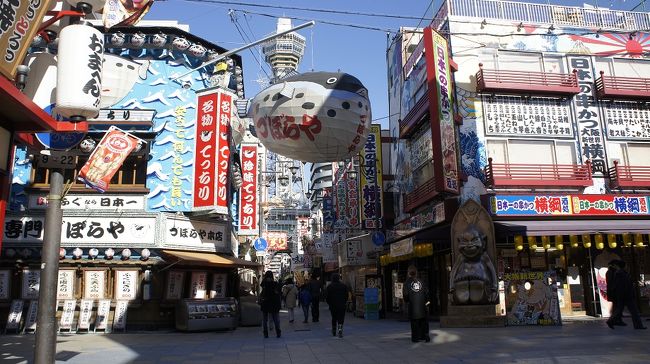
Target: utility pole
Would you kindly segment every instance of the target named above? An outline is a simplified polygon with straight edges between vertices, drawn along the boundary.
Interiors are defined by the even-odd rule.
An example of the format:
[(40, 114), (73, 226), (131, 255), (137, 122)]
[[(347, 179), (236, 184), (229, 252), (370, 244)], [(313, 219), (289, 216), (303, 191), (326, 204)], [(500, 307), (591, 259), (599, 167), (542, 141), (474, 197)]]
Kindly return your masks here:
[(35, 347), (35, 364), (50, 364), (55, 362), (56, 346), (56, 335), (57, 287), (59, 264), (59, 255), (62, 225), (62, 217), (61, 202), (63, 193), (64, 181), (62, 170), (58, 168), (50, 168), (50, 187), (45, 220), (44, 241), (43, 240), (41, 267), (37, 323)]

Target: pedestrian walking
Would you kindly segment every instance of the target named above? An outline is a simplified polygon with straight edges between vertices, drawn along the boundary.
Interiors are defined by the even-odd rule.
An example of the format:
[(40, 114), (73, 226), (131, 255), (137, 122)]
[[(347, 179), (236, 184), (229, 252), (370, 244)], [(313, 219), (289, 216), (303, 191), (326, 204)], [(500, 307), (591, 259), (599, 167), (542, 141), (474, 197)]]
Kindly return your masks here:
[(263, 329), (264, 337), (268, 339), (268, 322), (270, 316), (275, 324), (276, 337), (281, 337), (281, 332), (279, 320), (279, 314), (281, 303), (281, 286), (274, 280), (272, 271), (268, 271), (264, 274), (264, 278), (260, 285), (262, 289), (260, 296), (260, 305), (263, 315)]
[(627, 307), (632, 317), (634, 329), (647, 329), (643, 324), (637, 307), (634, 288), (631, 277), (625, 269), (625, 262), (621, 260), (617, 260), (616, 262), (618, 266), (614, 275), (614, 300), (615, 303), (611, 317), (607, 320), (607, 324), (612, 330), (617, 322), (622, 322), (622, 314), (625, 307)]
[(319, 322), (319, 305), (322, 294), (322, 283), (318, 273), (313, 273), (308, 284), (311, 296), (312, 322)]
[(304, 318), (303, 323), (307, 323), (308, 321), (310, 305), (311, 305), (311, 295), (309, 285), (305, 284), (301, 286), (299, 296), (299, 303), (302, 309), (304, 316)]
[(332, 274), (332, 283), (330, 283), (326, 289), (326, 298), (332, 318), (331, 322), (332, 326), (332, 335), (335, 336), (338, 334), (339, 339), (343, 337), (343, 327), (346, 310), (346, 305), (349, 294), (349, 289), (345, 284), (341, 282), (341, 276), (337, 273)]
[(424, 284), (417, 276), (417, 269), (412, 265), (408, 267), (408, 277), (403, 286), (403, 299), (408, 305), (408, 314), (411, 325), (411, 338), (412, 342), (417, 342), (422, 339), (426, 342), (430, 342), (428, 317), (428, 291)]
[(294, 310), (296, 306), (298, 294), (298, 290), (294, 283), (293, 278), (288, 278), (285, 285), (282, 288), (282, 295), (284, 299), (285, 303), (285, 307), (287, 308), (288, 312), (289, 322), (292, 323), (294, 322)]
[[(606, 273), (606, 296), (608, 301), (612, 303), (612, 306), (610, 312), (610, 319), (616, 311), (617, 307), (620, 303), (617, 298), (615, 282), (615, 276), (619, 265), (618, 260), (614, 259), (608, 263), (608, 269)], [(627, 326), (620, 318), (616, 322), (608, 320), (608, 327), (610, 324), (621, 326)]]

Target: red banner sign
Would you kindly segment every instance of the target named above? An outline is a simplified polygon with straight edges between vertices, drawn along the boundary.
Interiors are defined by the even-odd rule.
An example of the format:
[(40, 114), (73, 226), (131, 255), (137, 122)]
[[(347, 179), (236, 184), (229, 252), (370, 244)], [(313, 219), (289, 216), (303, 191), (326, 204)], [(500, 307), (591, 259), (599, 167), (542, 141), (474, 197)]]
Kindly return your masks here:
[(287, 250), (288, 248), (287, 233), (279, 231), (267, 231), (265, 235), (268, 245), (267, 251), (280, 251)]
[(258, 148), (257, 144), (243, 144), (241, 147), (241, 158), (242, 178), (243, 182), (240, 190), (239, 209), (239, 235), (258, 235), (258, 209), (257, 188), (258, 184), (257, 180), (258, 170)]
[(218, 125), (217, 114), (218, 94), (214, 91), (207, 93), (198, 95), (197, 124), (196, 128), (195, 141), (194, 188), (194, 192), (193, 205), (195, 210), (206, 209), (210, 209), (214, 207), (215, 195), (215, 187), (217, 169), (215, 165), (218, 142), (217, 135)]
[(90, 156), (88, 160), (79, 172), (78, 179), (91, 188), (103, 193), (107, 190), (112, 178), (120, 168), (127, 157), (136, 146), (144, 141), (113, 126), (112, 125)]
[(230, 147), (229, 143), (230, 137), (230, 125), (233, 108), (231, 95), (219, 90), (219, 107), (218, 111), (219, 131), (218, 135), (219, 139), (219, 148), (217, 156), (217, 171), (216, 208), (216, 212), (226, 214), (228, 213), (227, 186), (230, 152)]

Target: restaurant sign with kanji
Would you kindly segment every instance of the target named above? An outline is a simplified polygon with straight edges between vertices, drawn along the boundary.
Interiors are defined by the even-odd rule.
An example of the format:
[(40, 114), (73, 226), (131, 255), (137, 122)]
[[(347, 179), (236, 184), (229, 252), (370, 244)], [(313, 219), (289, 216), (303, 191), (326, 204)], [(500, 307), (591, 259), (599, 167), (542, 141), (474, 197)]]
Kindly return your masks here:
[[(64, 210), (104, 210), (111, 211), (134, 210), (139, 210), (144, 211), (145, 203), (144, 196), (122, 195), (66, 195), (61, 202), (61, 208)], [(29, 195), (28, 209), (46, 209), (47, 205), (47, 195)]]
[(609, 195), (605, 194), (587, 195), (495, 195), (490, 198), (490, 212), (497, 216), (538, 216), (542, 215), (587, 216), (609, 216), (650, 215), (649, 205), (650, 201), (650, 196), (634, 195)]
[[(64, 217), (62, 223), (61, 243), (63, 246), (70, 245), (87, 244), (144, 243), (154, 244), (156, 225), (156, 217), (101, 217)], [(45, 216), (31, 216), (15, 217), (7, 216), (4, 222), (3, 242), (21, 242), (26, 243), (43, 242)]]
[(198, 221), (172, 217), (169, 217), (165, 219), (163, 247), (171, 249), (187, 249), (187, 248), (213, 252), (229, 252), (230, 239), (226, 235), (225, 230), (225, 224), (222, 222), (212, 222)]

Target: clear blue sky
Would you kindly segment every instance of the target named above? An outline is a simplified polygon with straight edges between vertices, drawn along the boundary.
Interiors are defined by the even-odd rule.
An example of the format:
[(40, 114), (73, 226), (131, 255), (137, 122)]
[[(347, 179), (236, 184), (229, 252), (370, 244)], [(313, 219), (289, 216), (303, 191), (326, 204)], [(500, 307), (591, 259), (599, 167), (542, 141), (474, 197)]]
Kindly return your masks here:
[[(349, 73), (360, 79), (369, 90), (374, 119), (386, 129), (388, 125), (386, 58), (387, 35), (389, 31), (396, 32), (400, 26), (427, 26), (443, 0), (319, 0), (305, 1), (271, 0), (222, 1), (210, 0), (156, 0), (145, 20), (174, 20), (190, 25), (190, 32), (227, 49), (233, 49), (261, 38), (275, 31), (277, 17), (284, 16), (292, 18), (294, 26), (310, 20), (316, 20), (316, 26), (298, 31), (307, 39), (307, 50), (299, 68), (299, 72), (318, 71), (340, 71)], [(239, 54), (243, 57), (246, 97), (253, 98), (261, 89), (256, 80), (272, 73), (259, 55), (261, 49), (257, 47)], [(529, 0), (528, 2), (560, 4), (570, 6), (581, 6), (585, 3), (596, 6), (628, 10), (639, 4), (641, 0), (590, 0), (586, 1), (568, 0)], [(411, 17), (416, 19), (365, 16), (357, 14), (339, 14), (330, 11), (378, 14)], [(308, 8), (316, 11), (281, 8), (276, 7)], [(229, 13), (232, 8), (237, 22), (233, 22)], [(348, 26), (333, 25), (326, 22), (342, 23)], [(243, 4), (258, 4), (266, 7), (245, 5)], [(353, 26), (376, 28), (372, 30)]]

